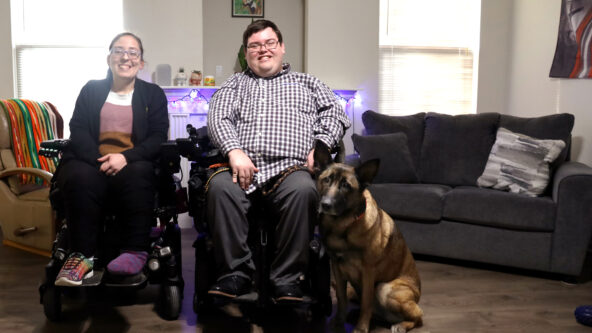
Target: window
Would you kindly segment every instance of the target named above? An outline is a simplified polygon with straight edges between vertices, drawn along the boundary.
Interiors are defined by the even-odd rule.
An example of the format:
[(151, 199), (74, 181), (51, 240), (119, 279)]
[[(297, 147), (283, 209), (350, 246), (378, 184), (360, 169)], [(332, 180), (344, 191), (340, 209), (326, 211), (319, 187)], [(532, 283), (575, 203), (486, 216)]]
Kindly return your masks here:
[(48, 101), (55, 105), (64, 120), (64, 136), (69, 137), (68, 125), (76, 99), (82, 87), (88, 80), (104, 78), (108, 68), (107, 63), (108, 45), (113, 37), (122, 31), (123, 23), (122, 0), (85, 1), (79, 0), (11, 0), (11, 17), (14, 48), (16, 97), (40, 101)]
[(479, 40), (480, 0), (380, 0), (379, 72), (379, 109), (381, 113), (396, 115), (406, 115), (421, 112), (435, 112), (452, 114), (475, 113), (477, 55)]

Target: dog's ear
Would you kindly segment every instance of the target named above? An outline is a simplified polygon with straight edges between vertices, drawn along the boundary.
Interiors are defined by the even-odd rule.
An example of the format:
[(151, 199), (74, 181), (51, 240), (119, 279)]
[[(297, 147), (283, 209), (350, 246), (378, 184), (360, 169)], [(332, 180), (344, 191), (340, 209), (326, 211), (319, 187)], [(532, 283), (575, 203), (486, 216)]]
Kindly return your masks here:
[(321, 171), (325, 170), (329, 165), (333, 163), (331, 155), (327, 146), (321, 141), (317, 140), (315, 145), (314, 156), (314, 166), (315, 172), (319, 173)]
[(334, 159), (333, 159), (335, 163), (344, 163), (345, 157), (345, 148), (343, 140), (340, 140), (340, 141), (336, 147), (335, 147), (334, 151), (336, 151), (336, 153)]
[(373, 159), (367, 161), (363, 163), (355, 169), (356, 175), (360, 184), (360, 189), (362, 190), (368, 186), (372, 182), (378, 171), (380, 163), (380, 159)]

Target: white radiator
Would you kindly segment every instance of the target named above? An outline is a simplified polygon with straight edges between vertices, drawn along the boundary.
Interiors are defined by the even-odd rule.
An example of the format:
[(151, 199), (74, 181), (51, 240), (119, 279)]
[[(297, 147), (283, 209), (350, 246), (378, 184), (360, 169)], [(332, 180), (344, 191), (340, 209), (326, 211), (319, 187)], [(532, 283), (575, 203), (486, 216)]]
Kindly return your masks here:
[[(188, 134), (186, 128), (187, 124), (191, 124), (194, 128), (199, 128), (207, 125), (207, 114), (199, 113), (169, 113), (169, 140), (174, 140), (178, 138), (187, 138)], [(185, 157), (181, 157), (181, 172), (175, 175), (182, 179), (182, 186), (186, 187), (189, 175), (190, 163)]]
[[(169, 114), (169, 140), (174, 140), (178, 138), (185, 138), (189, 136), (186, 130), (186, 126), (189, 122), (189, 114)], [(187, 183), (189, 175), (189, 162), (185, 157), (181, 157), (180, 165), (181, 167), (181, 172), (175, 175), (181, 179), (181, 183), (183, 187), (187, 187)]]

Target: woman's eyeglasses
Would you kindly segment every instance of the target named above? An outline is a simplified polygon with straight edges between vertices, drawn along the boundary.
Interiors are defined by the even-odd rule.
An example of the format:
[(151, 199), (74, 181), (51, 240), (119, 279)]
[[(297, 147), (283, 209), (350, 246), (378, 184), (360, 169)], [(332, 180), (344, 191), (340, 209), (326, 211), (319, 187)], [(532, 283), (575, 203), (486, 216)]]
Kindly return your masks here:
[(125, 54), (127, 54), (129, 59), (135, 60), (139, 58), (141, 56), (141, 52), (140, 51), (136, 49), (132, 49), (126, 50), (122, 48), (118, 47), (115, 47), (111, 49), (111, 54), (116, 57), (121, 58)]

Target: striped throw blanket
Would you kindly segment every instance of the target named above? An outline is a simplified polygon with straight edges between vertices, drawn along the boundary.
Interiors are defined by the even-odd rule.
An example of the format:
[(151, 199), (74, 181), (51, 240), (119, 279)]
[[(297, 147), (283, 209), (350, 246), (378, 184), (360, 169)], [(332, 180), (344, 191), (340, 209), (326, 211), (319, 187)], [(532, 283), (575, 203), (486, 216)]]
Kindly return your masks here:
[[(29, 167), (42, 169), (54, 174), (56, 167), (57, 159), (46, 158), (38, 154), (41, 141), (59, 138), (62, 136), (63, 119), (54, 106), (48, 102), (39, 102), (23, 99), (7, 99), (5, 100), (0, 100), (0, 111), (5, 113), (10, 126), (12, 149), (14, 153), (17, 167)], [(40, 178), (28, 175), (22, 174), (19, 177), (21, 184), (37, 184), (41, 185), (43, 182)]]

